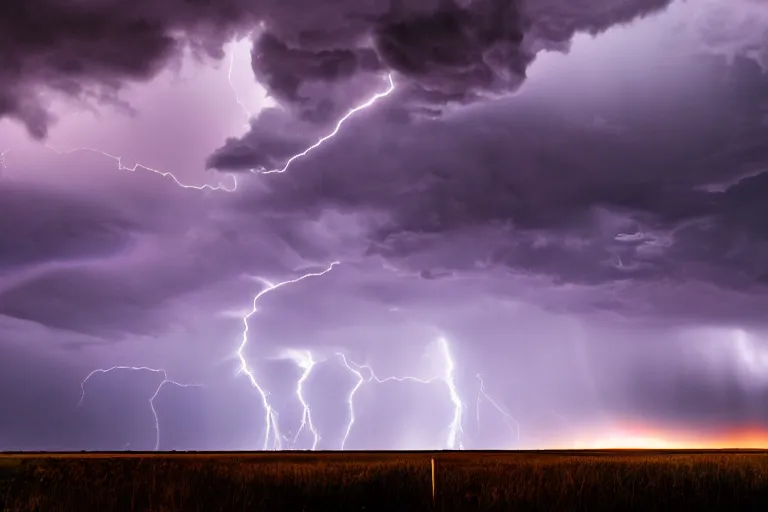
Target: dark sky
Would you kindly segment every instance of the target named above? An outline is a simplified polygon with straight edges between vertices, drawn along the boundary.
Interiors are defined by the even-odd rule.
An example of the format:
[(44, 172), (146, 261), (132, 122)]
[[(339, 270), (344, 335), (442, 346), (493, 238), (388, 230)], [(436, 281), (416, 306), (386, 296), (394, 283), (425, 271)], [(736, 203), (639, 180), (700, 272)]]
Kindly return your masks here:
[(768, 446), (768, 24), (768, 6), (761, 0), (344, 0), (330, 3), (305, 0), (139, 1), (5, 0), (0, 9), (0, 450), (545, 448), (578, 446)]

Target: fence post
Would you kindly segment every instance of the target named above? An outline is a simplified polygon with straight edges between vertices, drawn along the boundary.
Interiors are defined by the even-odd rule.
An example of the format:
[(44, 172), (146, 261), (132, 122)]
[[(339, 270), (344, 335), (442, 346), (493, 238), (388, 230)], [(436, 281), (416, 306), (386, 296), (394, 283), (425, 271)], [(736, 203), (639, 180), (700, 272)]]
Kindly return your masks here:
[(436, 462), (433, 456), (431, 459), (431, 470), (432, 492), (432, 502), (434, 508), (436, 505)]

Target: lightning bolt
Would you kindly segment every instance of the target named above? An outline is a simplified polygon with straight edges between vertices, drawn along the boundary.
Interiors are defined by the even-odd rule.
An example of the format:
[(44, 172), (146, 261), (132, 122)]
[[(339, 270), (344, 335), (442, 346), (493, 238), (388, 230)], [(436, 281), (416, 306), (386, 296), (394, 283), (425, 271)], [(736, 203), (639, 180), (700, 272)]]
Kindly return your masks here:
[[(215, 185), (206, 184), (202, 185), (193, 185), (184, 183), (171, 172), (164, 171), (142, 164), (138, 163), (131, 167), (123, 165), (121, 157), (98, 149), (87, 147), (79, 147), (68, 150), (60, 150), (44, 143), (44, 147), (60, 155), (67, 155), (80, 152), (87, 152), (96, 153), (111, 159), (116, 162), (118, 170), (132, 172), (140, 170), (153, 173), (171, 180), (178, 186), (182, 188), (203, 191), (207, 190), (211, 191), (234, 192), (238, 189), (238, 181), (234, 174), (227, 175), (231, 178), (231, 185), (227, 186), (222, 181)], [(293, 162), (305, 156), (328, 140), (334, 137), (340, 130), (343, 124), (356, 113), (372, 106), (379, 100), (391, 94), (396, 89), (392, 75), (388, 73), (387, 78), (389, 86), (385, 91), (375, 94), (363, 103), (349, 110), (336, 124), (332, 132), (318, 139), (316, 143), (310, 146), (303, 151), (289, 158), (282, 168), (269, 170), (261, 169), (251, 169), (251, 173), (260, 174), (285, 173)], [(232, 76), (235, 60), (234, 48), (231, 53), (227, 79), (236, 101), (249, 120), (253, 115), (239, 97), (232, 82)], [(0, 156), (0, 166), (5, 169), (4, 155), (10, 150), (6, 150)]]
[(315, 361), (310, 351), (296, 353), (292, 351), (290, 357), (304, 371), (297, 382), (296, 395), (303, 408), (301, 423), (299, 428), (294, 436), (293, 443), (295, 445), (304, 428), (308, 428), (313, 436), (313, 442), (311, 450), (316, 450), (320, 437), (312, 421), (311, 410), (303, 395), (303, 387), (312, 370), (319, 361)]
[[(520, 442), (520, 425), (518, 421), (508, 413), (494, 399), (489, 396), (485, 390), (484, 383), (480, 374), (477, 374), (477, 378), (480, 386), (478, 391), (476, 407), (477, 421), (478, 429), (480, 426), (480, 402), (484, 399), (502, 415), (506, 424), (517, 434), (517, 441)], [(510, 424), (510, 422), (514, 423), (514, 426)]]
[[(445, 361), (445, 372), (441, 375), (426, 379), (413, 376), (392, 376), (384, 378), (379, 378), (372, 367), (366, 364), (359, 364), (348, 360), (342, 353), (337, 353), (345, 367), (359, 379), (348, 396), (347, 400), (350, 419), (347, 426), (341, 445), (342, 449), (346, 443), (356, 418), (354, 407), (354, 395), (363, 384), (374, 382), (380, 384), (388, 382), (413, 382), (423, 384), (430, 384), (437, 381), (441, 381), (446, 385), (451, 402), (454, 406), (453, 418), (448, 427), (448, 434), (446, 442), (447, 449), (464, 449), (460, 439), (463, 432), (463, 410), (465, 406), (456, 388), (455, 381), (455, 365), (448, 342), (445, 338), (440, 337), (438, 341)], [(362, 370), (366, 370), (369, 375), (367, 379), (363, 377)]]
[[(200, 191), (208, 190), (212, 191), (235, 192), (238, 186), (237, 178), (232, 174), (227, 175), (233, 180), (230, 187), (221, 182), (217, 185), (206, 184), (202, 185), (195, 185), (185, 184), (172, 173), (157, 169), (138, 163), (131, 167), (123, 166), (122, 157), (114, 155), (98, 149), (86, 147), (80, 147), (64, 151), (55, 148), (47, 144), (43, 144), (46, 148), (60, 155), (66, 155), (81, 152), (89, 152), (96, 153), (111, 159), (117, 163), (118, 170), (133, 172), (140, 170), (154, 173), (163, 177), (171, 179), (178, 186), (185, 189), (192, 189)], [(261, 170), (252, 169), (251, 172), (258, 174), (285, 173), (293, 162), (305, 156), (328, 140), (334, 137), (340, 130), (343, 124), (356, 113), (370, 107), (378, 101), (392, 93), (395, 87), (392, 75), (388, 73), (387, 77), (389, 86), (385, 91), (375, 94), (365, 102), (351, 109), (337, 122), (333, 131), (317, 140), (318, 141), (301, 152), (289, 158), (282, 168), (269, 170), (259, 169)], [(232, 68), (234, 64), (234, 53), (231, 57), (228, 78), (231, 87), (232, 85), (231, 78)], [(250, 112), (235, 93), (236, 100), (246, 114), (250, 116)], [(3, 167), (5, 167), (3, 158)]]
[(366, 380), (358, 369), (350, 364), (343, 353), (336, 353), (341, 359), (343, 364), (349, 371), (355, 375), (358, 379), (347, 398), (347, 401), (349, 413), (349, 419), (341, 445), (341, 450), (344, 450), (346, 443), (356, 419), (354, 407), (354, 397), (359, 388), (366, 382)]
[[(260, 395), (265, 412), (265, 433), (263, 449), (267, 451), (273, 438), (272, 446), (277, 449), (282, 449), (282, 435), (279, 430), (277, 413), (269, 402), (269, 394), (258, 382), (245, 357), (244, 352), (249, 340), (249, 320), (258, 310), (257, 306), (258, 300), (266, 294), (283, 286), (296, 283), (310, 277), (319, 277), (329, 272), (341, 262), (335, 261), (322, 272), (305, 274), (295, 279), (274, 284), (263, 280), (266, 287), (253, 298), (251, 311), (242, 318), (243, 326), (242, 340), (236, 352), (240, 364), (238, 373), (244, 373)], [(117, 165), (118, 170), (133, 172), (140, 170), (153, 173), (169, 179), (181, 188), (202, 191), (219, 191), (231, 193), (238, 189), (238, 179), (230, 173), (231, 187), (221, 182), (216, 185), (192, 185), (184, 183), (172, 173), (157, 169), (138, 163), (131, 167), (125, 166), (122, 162), (122, 157), (97, 149), (88, 147), (80, 147), (65, 151), (60, 150), (46, 144), (45, 147), (59, 155), (65, 155), (81, 152), (96, 153), (113, 160)], [(320, 138), (316, 143), (288, 159), (282, 169), (251, 171), (258, 174), (285, 173), (294, 161), (305, 156), (338, 133), (345, 122), (356, 113), (371, 106), (394, 91), (395, 85), (391, 74), (387, 74), (389, 86), (385, 91), (375, 94), (364, 103), (351, 109), (336, 124), (332, 132)], [(305, 427), (309, 429), (313, 436), (313, 449), (317, 447), (320, 437), (312, 422), (311, 411), (303, 395), (303, 386), (316, 363), (311, 354), (307, 352), (308, 358), (296, 361), (304, 371), (297, 384), (296, 394), (303, 407), (302, 421), (293, 443)], [(95, 373), (106, 373), (120, 369), (161, 373), (164, 378), (149, 401), (155, 421), (156, 431), (156, 441), (155, 450), (159, 449), (160, 435), (159, 420), (154, 405), (154, 400), (164, 385), (168, 384), (185, 387), (198, 385), (185, 385), (168, 379), (165, 370), (146, 367), (116, 366), (111, 368), (94, 370), (81, 383), (81, 397), (78, 407), (83, 401), (85, 384)], [(448, 372), (444, 379), (449, 388), (452, 400), (457, 408), (449, 434), (449, 446), (453, 447), (457, 434), (461, 429), (461, 411), (463, 406), (453, 383), (453, 363), (446, 343), (446, 352), (448, 359)], [(232, 82), (232, 74), (234, 66), (234, 51), (230, 56), (230, 63), (227, 77), (238, 104), (248, 118), (252, 117), (251, 113), (238, 96)], [(5, 155), (10, 149), (0, 154), (0, 165), (5, 168)], [(351, 408), (354, 391), (350, 398)], [(351, 429), (353, 418), (347, 429)], [(362, 381), (355, 388), (356, 392)]]
[(449, 429), (448, 446), (449, 449), (456, 449), (457, 443), (459, 449), (464, 449), (459, 437), (463, 434), (462, 420), (462, 416), (464, 405), (456, 389), (455, 380), (455, 366), (448, 342), (445, 338), (440, 338), (439, 342), (443, 351), (446, 363), (446, 371), (443, 377), (443, 380), (448, 388), (451, 400), (454, 405), (454, 417)]
[[(273, 447), (278, 450), (282, 449), (281, 435), (279, 430), (277, 414), (269, 402), (269, 395), (266, 391), (258, 382), (253, 371), (249, 367), (244, 351), (249, 341), (249, 319), (258, 312), (258, 301), (266, 294), (284, 286), (297, 283), (309, 278), (322, 276), (330, 272), (339, 262), (334, 260), (325, 270), (314, 273), (308, 273), (294, 279), (272, 284), (268, 281), (263, 280), (266, 287), (253, 298), (251, 311), (242, 318), (243, 325), (242, 340), (240, 346), (235, 353), (240, 363), (239, 373), (244, 373), (248, 378), (251, 384), (258, 392), (262, 400), (262, 404), (265, 410), (265, 434), (263, 446), (264, 451), (270, 448), (270, 437), (274, 438)], [(308, 374), (306, 369), (304, 374)]]
[(122, 157), (113, 155), (101, 150), (87, 147), (80, 147), (65, 151), (59, 150), (47, 144), (43, 146), (59, 155), (67, 155), (79, 152), (87, 152), (96, 153), (111, 159), (117, 163), (118, 170), (131, 172), (135, 172), (141, 170), (157, 174), (165, 178), (169, 178), (178, 186), (185, 189), (192, 189), (200, 191), (208, 190), (213, 191), (234, 192), (237, 188), (238, 184), (235, 176), (231, 174), (229, 176), (232, 180), (232, 185), (228, 188), (223, 182), (216, 185), (205, 184), (201, 186), (186, 184), (179, 180), (173, 173), (159, 170), (142, 164), (136, 164), (132, 167), (127, 167), (122, 164)]
[[(127, 167), (123, 165), (121, 157), (113, 155), (101, 150), (87, 147), (80, 147), (65, 151), (57, 149), (49, 145), (45, 144), (46, 148), (60, 155), (66, 155), (78, 152), (87, 152), (96, 153), (111, 159), (117, 163), (118, 170), (133, 172), (140, 170), (151, 172), (170, 179), (178, 186), (185, 189), (192, 189), (201, 191), (208, 190), (212, 191), (235, 192), (238, 186), (237, 178), (231, 174), (228, 176), (232, 179), (230, 187), (221, 182), (216, 185), (205, 184), (201, 186), (186, 184), (177, 178), (173, 173), (159, 170), (142, 164), (137, 164), (132, 167)], [(227, 77), (227, 79), (236, 101), (248, 119), (253, 116), (239, 97), (232, 82), (232, 77), (235, 61), (235, 53), (234, 49), (230, 54), (230, 62)], [(0, 155), (0, 165), (5, 168), (3, 157), (5, 152)]]
[(344, 123), (357, 112), (367, 109), (383, 98), (389, 95), (394, 91), (395, 87), (392, 75), (388, 73), (387, 78), (389, 86), (385, 91), (375, 94), (364, 103), (351, 109), (337, 122), (333, 131), (322, 137), (314, 144), (303, 151), (289, 158), (283, 167), (279, 169), (267, 170), (262, 169), (254, 172), (261, 174), (267, 174), (282, 173), (286, 172), (292, 163), (296, 160), (305, 156), (316, 148), (320, 147), (323, 143), (332, 138), (338, 133)]
[(157, 397), (164, 386), (168, 384), (184, 388), (193, 387), (203, 387), (198, 384), (183, 384), (169, 379), (166, 371), (162, 369), (157, 369), (148, 367), (122, 366), (115, 366), (105, 369), (97, 369), (88, 374), (81, 383), (81, 395), (77, 407), (81, 406), (85, 397), (85, 385), (93, 376), (100, 373), (103, 374), (118, 370), (141, 371), (146, 371), (161, 374), (163, 379), (149, 399), (149, 404), (154, 418), (156, 438), (154, 451), (158, 451), (160, 442), (160, 431), (159, 418), (155, 408), (154, 401)]

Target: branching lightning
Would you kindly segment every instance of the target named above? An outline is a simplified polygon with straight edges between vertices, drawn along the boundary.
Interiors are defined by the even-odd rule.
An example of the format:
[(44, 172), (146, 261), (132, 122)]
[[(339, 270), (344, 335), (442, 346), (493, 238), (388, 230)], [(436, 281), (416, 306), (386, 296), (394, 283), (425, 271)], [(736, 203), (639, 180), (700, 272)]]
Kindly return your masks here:
[[(193, 185), (182, 182), (177, 176), (170, 172), (160, 170), (143, 164), (138, 163), (131, 167), (123, 165), (121, 157), (95, 148), (85, 147), (79, 147), (68, 150), (60, 150), (44, 143), (44, 147), (60, 155), (67, 155), (80, 152), (87, 152), (96, 153), (116, 161), (118, 170), (133, 172), (141, 170), (153, 173), (172, 180), (176, 185), (182, 188), (203, 191), (207, 190), (211, 191), (234, 192), (238, 189), (238, 181), (234, 174), (228, 175), (231, 180), (231, 185), (220, 182), (216, 185), (205, 184), (201, 185)], [(328, 140), (334, 137), (340, 130), (343, 124), (356, 113), (370, 107), (379, 100), (394, 92), (395, 86), (392, 75), (388, 73), (387, 78), (390, 86), (383, 92), (377, 93), (360, 105), (349, 110), (336, 124), (332, 132), (322, 137), (318, 141), (301, 152), (289, 158), (282, 168), (269, 170), (261, 169), (252, 169), (251, 173), (262, 174), (284, 173), (294, 161), (305, 156)], [(235, 59), (234, 60), (234, 49), (230, 54), (230, 60), (227, 79), (236, 101), (249, 120), (252, 114), (237, 93), (232, 82), (232, 76)], [(7, 169), (4, 157), (10, 149), (0, 152), (0, 169)]]
[[(86, 147), (80, 147), (64, 151), (55, 148), (45, 143), (46, 148), (60, 155), (66, 155), (78, 152), (90, 152), (100, 154), (115, 161), (119, 170), (133, 172), (140, 170), (148, 171), (170, 179), (178, 186), (185, 189), (193, 189), (201, 191), (208, 190), (212, 191), (233, 192), (237, 190), (238, 184), (237, 178), (232, 174), (227, 175), (232, 179), (230, 187), (221, 182), (217, 185), (192, 185), (183, 183), (173, 173), (157, 169), (138, 163), (131, 167), (123, 166), (122, 157), (114, 155), (98, 149)], [(261, 169), (252, 169), (251, 172), (258, 174), (285, 173), (294, 161), (305, 156), (328, 140), (334, 137), (340, 130), (343, 124), (356, 113), (370, 107), (379, 100), (394, 92), (395, 87), (392, 75), (388, 74), (389, 87), (383, 92), (375, 94), (364, 103), (351, 109), (337, 122), (333, 131), (317, 140), (318, 141), (301, 152), (289, 158), (282, 168), (269, 170)], [(231, 55), (228, 77), (229, 82), (234, 91), (231, 80), (232, 68), (234, 64), (234, 54)], [(235, 92), (236, 100), (246, 114), (250, 116), (250, 112)], [(1, 159), (0, 164), (4, 168), (4, 159)]]
[(480, 374), (476, 374), (479, 381), (479, 389), (477, 397), (476, 410), (478, 430), (480, 426), (480, 404), (483, 399), (485, 400), (502, 415), (506, 424), (511, 428), (516, 435), (519, 444), (520, 438), (520, 425), (518, 421), (508, 413), (494, 399), (489, 396), (485, 390), (484, 383)]
[[(357, 377), (357, 381), (347, 398), (350, 416), (341, 445), (343, 450), (356, 420), (354, 405), (355, 394), (364, 383), (374, 382), (381, 384), (392, 381), (430, 384), (439, 380), (446, 386), (454, 411), (448, 430), (446, 445), (447, 449), (462, 449), (463, 421), (464, 404), (456, 388), (455, 377), (455, 365), (448, 342), (445, 338), (439, 338), (439, 343), (444, 360), (444, 373), (429, 379), (424, 379), (412, 376), (379, 378), (370, 366), (357, 364), (347, 360), (343, 353), (338, 354), (346, 368)], [(277, 413), (270, 403), (268, 391), (260, 385), (244, 354), (249, 341), (249, 320), (258, 310), (258, 302), (264, 295), (285, 285), (294, 284), (311, 277), (319, 277), (331, 271), (340, 262), (333, 262), (324, 271), (305, 274), (297, 278), (277, 283), (263, 281), (266, 287), (253, 298), (251, 311), (242, 317), (243, 325), (242, 340), (236, 352), (239, 363), (239, 372), (245, 374), (260, 396), (265, 412), (263, 449), (282, 449), (285, 438), (280, 431)], [(375, 94), (363, 103), (349, 110), (336, 124), (332, 131), (301, 152), (289, 158), (282, 168), (269, 170), (260, 169), (251, 171), (258, 174), (280, 174), (286, 172), (295, 161), (307, 155), (338, 134), (344, 123), (358, 112), (368, 108), (396, 90), (392, 74), (387, 74), (388, 86), (386, 90)], [(185, 184), (172, 173), (163, 171), (141, 164), (130, 167), (123, 165), (122, 158), (94, 148), (80, 147), (65, 152), (46, 145), (45, 147), (61, 155), (82, 152), (98, 153), (115, 161), (119, 170), (134, 172), (141, 170), (151, 172), (170, 179), (180, 187), (186, 189), (234, 192), (238, 189), (237, 177), (229, 175), (232, 180), (231, 185), (195, 185)], [(297, 382), (296, 395), (303, 408), (300, 427), (293, 439), (294, 445), (305, 428), (309, 430), (313, 437), (312, 449), (316, 449), (320, 436), (312, 421), (312, 412), (304, 396), (304, 386), (317, 362), (308, 350), (306, 353), (292, 352), (292, 359), (303, 371)], [(153, 402), (165, 384), (183, 387), (198, 386), (181, 384), (168, 379), (165, 370), (146, 367), (116, 366), (111, 368), (94, 370), (81, 382), (81, 405), (85, 395), (85, 384), (95, 373), (108, 373), (115, 370), (149, 371), (162, 374), (163, 379), (149, 400), (155, 421), (156, 433), (155, 450), (159, 448), (160, 430), (157, 412)], [(232, 80), (235, 58), (231, 52), (227, 79), (237, 102), (246, 116), (250, 119), (252, 114), (236, 93)], [(482, 395), (510, 421), (515, 421), (486, 394), (481, 379), (481, 388), (478, 398)], [(0, 167), (5, 168), (4, 156), (9, 150), (0, 153)], [(363, 371), (367, 371), (369, 376), (364, 378)]]
[[(265, 433), (263, 447), (266, 451), (270, 446), (276, 449), (282, 449), (282, 441), (287, 438), (280, 433), (277, 413), (270, 404), (268, 392), (259, 384), (244, 355), (244, 351), (248, 343), (249, 326), (248, 321), (257, 311), (257, 301), (267, 293), (285, 285), (296, 283), (307, 278), (324, 275), (332, 270), (340, 262), (334, 262), (323, 272), (305, 274), (295, 279), (274, 284), (264, 280), (266, 288), (254, 297), (251, 311), (241, 319), (244, 326), (241, 343), (236, 353), (240, 364), (239, 372), (246, 374), (251, 384), (259, 392), (265, 412)], [(45, 144), (46, 148), (60, 155), (70, 154), (78, 152), (90, 152), (100, 154), (115, 161), (119, 170), (134, 172), (141, 170), (151, 172), (170, 179), (180, 187), (186, 189), (234, 192), (239, 188), (237, 178), (230, 174), (232, 185), (227, 187), (223, 182), (216, 185), (195, 185), (185, 184), (173, 174), (141, 164), (130, 167), (123, 165), (121, 157), (94, 148), (80, 147), (66, 151), (62, 151)], [(385, 91), (374, 95), (366, 102), (352, 109), (336, 123), (334, 130), (303, 151), (291, 157), (281, 169), (253, 171), (261, 174), (284, 173), (296, 159), (303, 157), (336, 135), (346, 121), (356, 113), (369, 107), (395, 90), (392, 76), (388, 75), (389, 88)], [(311, 410), (303, 395), (303, 387), (316, 362), (308, 352), (307, 358), (295, 361), (304, 371), (297, 384), (296, 395), (303, 407), (302, 423), (294, 439), (294, 444), (305, 427), (313, 434), (313, 450), (317, 447), (320, 437), (312, 422)], [(117, 369), (140, 370), (162, 373), (164, 378), (150, 400), (156, 426), (156, 450), (159, 446), (160, 433), (158, 417), (154, 405), (154, 400), (165, 383), (186, 387), (185, 385), (169, 380), (165, 371), (146, 367), (116, 366), (108, 369), (99, 369), (90, 373), (81, 384), (82, 393), (80, 403), (82, 403), (85, 383), (96, 373), (106, 373)], [(232, 83), (232, 73), (234, 65), (234, 51), (230, 56), (230, 64), (228, 72), (228, 81), (238, 103), (248, 118), (252, 117), (251, 113), (238, 96)], [(0, 156), (0, 167), (5, 168), (4, 155), (11, 150), (6, 150)]]
[(311, 409), (305, 399), (303, 393), (304, 385), (314, 367), (318, 362), (313, 357), (310, 351), (306, 351), (300, 352), (290, 351), (290, 358), (304, 371), (297, 382), (296, 395), (303, 408), (300, 426), (295, 435), (293, 441), (294, 446), (304, 429), (308, 428), (313, 437), (312, 451), (316, 449), (320, 439), (321, 438), (312, 421)]
[(390, 86), (383, 92), (374, 94), (372, 97), (362, 104), (349, 110), (346, 115), (341, 118), (336, 124), (334, 130), (329, 134), (322, 137), (314, 144), (303, 151), (289, 158), (283, 167), (279, 169), (267, 170), (260, 170), (252, 171), (261, 174), (267, 174), (282, 173), (286, 172), (292, 163), (296, 160), (305, 156), (316, 148), (320, 147), (323, 143), (332, 138), (338, 133), (344, 123), (357, 112), (369, 108), (379, 100), (389, 95), (394, 91), (395, 87), (392, 75), (388, 73), (387, 78)]
[(358, 378), (356, 383), (347, 397), (347, 401), (349, 413), (349, 420), (339, 449), (344, 450), (346, 443), (356, 419), (354, 405), (354, 397), (357, 391), (363, 384), (366, 380), (362, 375), (359, 369), (349, 363), (343, 353), (337, 353), (345, 367)]
[[(423, 384), (430, 384), (436, 381), (441, 381), (446, 385), (451, 402), (454, 406), (453, 420), (449, 423), (446, 444), (446, 449), (463, 449), (461, 438), (463, 431), (463, 412), (465, 405), (456, 389), (455, 380), (455, 366), (448, 342), (445, 338), (439, 338), (438, 342), (444, 359), (445, 369), (442, 375), (426, 379), (413, 376), (392, 376), (384, 378), (379, 378), (370, 365), (357, 363), (350, 361), (341, 353), (337, 353), (345, 367), (359, 379), (348, 396), (347, 400), (349, 413), (349, 421), (341, 445), (343, 450), (356, 418), (354, 406), (354, 396), (358, 389), (365, 383), (374, 382), (380, 384), (393, 381), (400, 382), (413, 382)], [(370, 374), (368, 378), (363, 377), (362, 370), (366, 370)]]
[[(313, 273), (308, 273), (294, 279), (272, 284), (267, 281), (263, 281), (266, 287), (253, 298), (251, 311), (242, 318), (244, 325), (241, 344), (237, 350), (236, 354), (240, 364), (239, 372), (247, 376), (251, 384), (258, 392), (261, 397), (263, 406), (265, 410), (264, 437), (263, 450), (270, 449), (270, 439), (273, 439), (272, 448), (278, 450), (282, 449), (282, 436), (279, 429), (277, 413), (272, 407), (269, 401), (269, 394), (258, 382), (253, 371), (249, 367), (244, 351), (249, 341), (249, 320), (258, 310), (258, 301), (266, 294), (284, 286), (297, 283), (311, 277), (318, 277), (328, 273), (341, 262), (334, 261), (324, 271)], [(305, 375), (309, 374), (305, 368)], [(301, 401), (305, 403), (302, 396)]]
[(234, 192), (237, 188), (238, 184), (235, 176), (231, 174), (232, 184), (229, 188), (223, 182), (216, 185), (205, 184), (200, 186), (187, 184), (180, 181), (173, 173), (159, 170), (142, 164), (136, 164), (132, 167), (127, 167), (122, 164), (122, 158), (97, 149), (85, 147), (80, 147), (65, 151), (59, 150), (49, 145), (45, 144), (46, 148), (60, 155), (66, 155), (78, 152), (86, 152), (97, 153), (113, 160), (117, 163), (118, 169), (123, 171), (134, 172), (138, 170), (142, 170), (154, 173), (166, 178), (169, 178), (178, 186), (185, 189), (193, 189), (201, 191), (208, 190), (213, 191)]
[(166, 371), (162, 369), (157, 369), (148, 367), (122, 366), (115, 366), (105, 369), (97, 369), (88, 374), (81, 383), (81, 395), (77, 407), (81, 406), (85, 397), (85, 386), (91, 377), (99, 373), (105, 374), (117, 370), (146, 371), (161, 374), (163, 379), (158, 386), (150, 398), (149, 403), (153, 416), (155, 424), (156, 439), (154, 450), (159, 450), (160, 438), (160, 431), (159, 418), (154, 403), (161, 390), (166, 384), (173, 385), (184, 388), (193, 387), (203, 387), (198, 384), (183, 384), (169, 379)]

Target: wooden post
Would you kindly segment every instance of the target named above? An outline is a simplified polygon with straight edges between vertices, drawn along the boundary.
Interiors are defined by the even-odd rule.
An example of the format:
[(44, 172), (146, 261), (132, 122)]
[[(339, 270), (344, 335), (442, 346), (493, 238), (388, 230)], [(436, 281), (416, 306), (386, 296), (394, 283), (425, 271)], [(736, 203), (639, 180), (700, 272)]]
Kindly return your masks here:
[(436, 462), (433, 456), (431, 459), (431, 470), (432, 492), (432, 502), (434, 508), (436, 505)]

